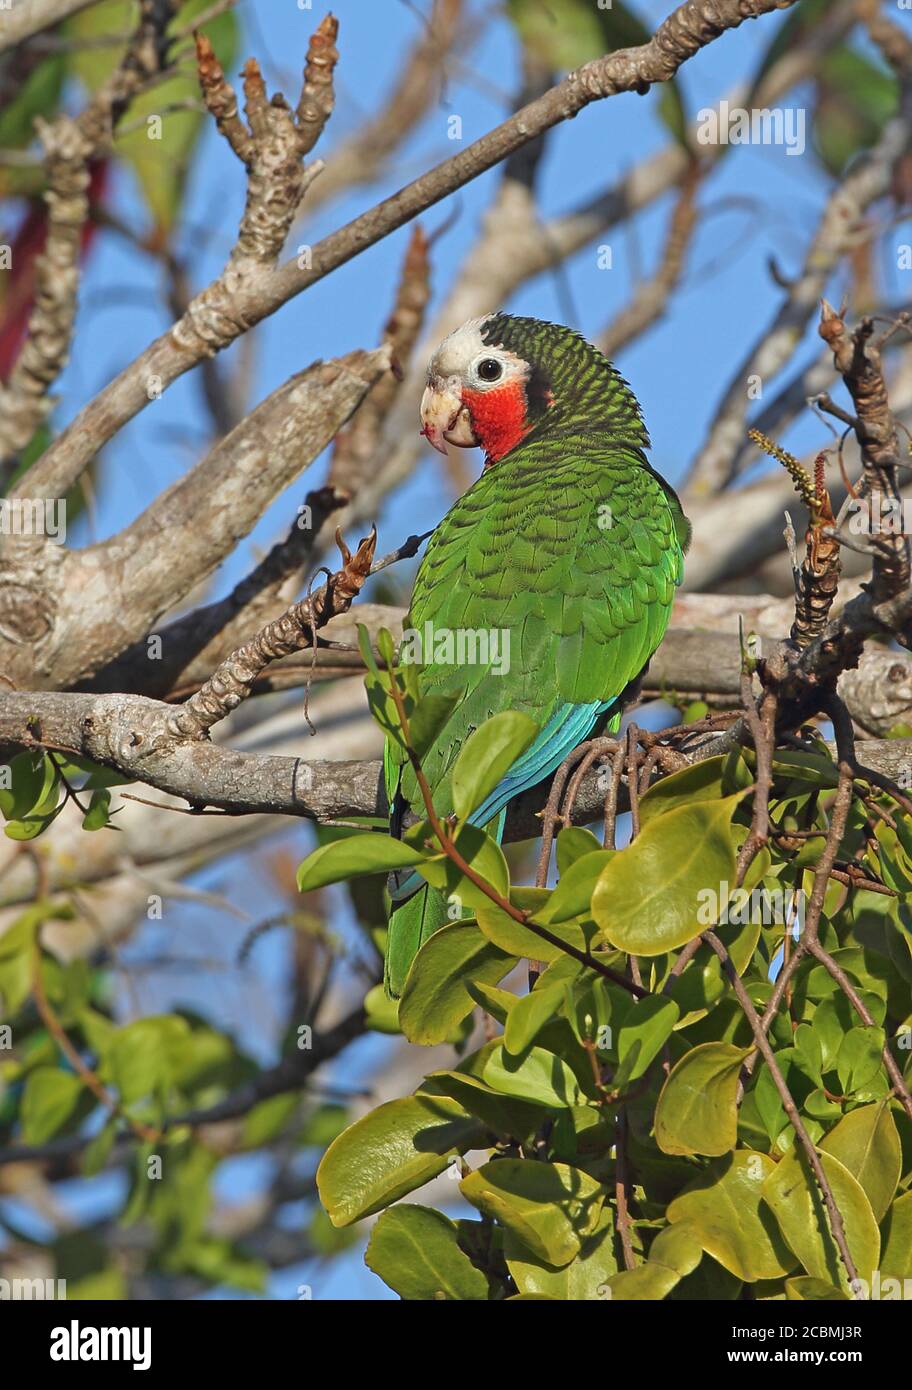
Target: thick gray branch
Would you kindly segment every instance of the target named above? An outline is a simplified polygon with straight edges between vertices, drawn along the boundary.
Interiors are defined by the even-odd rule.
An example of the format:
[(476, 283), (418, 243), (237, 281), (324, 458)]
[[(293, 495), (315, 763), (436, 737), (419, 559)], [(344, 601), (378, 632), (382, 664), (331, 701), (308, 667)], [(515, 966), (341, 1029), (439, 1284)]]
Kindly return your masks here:
[[(22, 548), (0, 561), (0, 668), (20, 687), (65, 687), (87, 678), (126, 649), (211, 572), (253, 526), (268, 506), (322, 451), (390, 364), (387, 348), (355, 352), (333, 362), (313, 364), (277, 389), (185, 476), (168, 488), (135, 522), (109, 541), (72, 554), (52, 545)], [(154, 645), (148, 651), (150, 665), (157, 658)]]
[(15, 0), (10, 9), (0, 9), (0, 52), (6, 51), (85, 8), (95, 0)]
[[(168, 706), (138, 696), (0, 692), (0, 745), (37, 743), (70, 749), (200, 808), (213, 807), (235, 814), (270, 813), (325, 820), (387, 813), (381, 761), (308, 762), (303, 758), (267, 756), (225, 748), (204, 740), (177, 741), (165, 732)], [(861, 763), (906, 784), (912, 764), (912, 740), (870, 740), (857, 745)], [(544, 806), (548, 784), (530, 791), (510, 810), (506, 839), (531, 838), (540, 832), (538, 813)], [(584, 780), (573, 819), (581, 824), (599, 815), (606, 791), (595, 771)], [(694, 763), (709, 754), (710, 743), (685, 755)]]

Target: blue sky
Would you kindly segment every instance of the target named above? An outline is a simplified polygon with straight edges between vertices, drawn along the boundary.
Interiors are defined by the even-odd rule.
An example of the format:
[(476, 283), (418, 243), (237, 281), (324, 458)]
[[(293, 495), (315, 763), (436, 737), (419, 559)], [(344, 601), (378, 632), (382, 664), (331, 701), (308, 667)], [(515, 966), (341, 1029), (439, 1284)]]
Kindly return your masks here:
[[(732, 151), (701, 196), (715, 211), (697, 239), (684, 283), (667, 318), (623, 353), (618, 363), (639, 396), (654, 443), (653, 462), (672, 481), (679, 479), (702, 438), (734, 364), (782, 299), (767, 266), (772, 254), (787, 275), (797, 271), (830, 183), (812, 156), (790, 157), (782, 147), (744, 146)], [(409, 230), (405, 227), (287, 305), (260, 328), (252, 406), (313, 359), (375, 344), (389, 310)], [(158, 265), (112, 233), (103, 231), (83, 282), (76, 351), (62, 381), (55, 425), (62, 425), (169, 323)], [(517, 46), (508, 22), (497, 16), (459, 69), (451, 70), (442, 97), (398, 154), (389, 177), (325, 206), (296, 240), (314, 241), (459, 147), (447, 138), (449, 116), (459, 114), (466, 144), (503, 119), (518, 78)], [(194, 462), (207, 442), (209, 428), (195, 375), (182, 378), (107, 447), (98, 486), (97, 539), (117, 531)], [(656, 114), (656, 92), (644, 99), (629, 94), (595, 105), (551, 134), (540, 176), (540, 212), (547, 219), (605, 188), (669, 139)], [(612, 229), (613, 269), (599, 270), (594, 246), (569, 260), (560, 277), (544, 274), (522, 288), (507, 308), (547, 318), (566, 319), (593, 337), (631, 294), (638, 267), (651, 274), (662, 242), (671, 201), (664, 199), (629, 226)], [(336, 112), (317, 153), (331, 162), (334, 146), (383, 100), (429, 0), (338, 0), (332, 8), (341, 21)], [(197, 287), (218, 273), (233, 239), (244, 198), (243, 170), (212, 127), (199, 146), (178, 242)], [(253, 5), (241, 0), (242, 56), (257, 55), (269, 86), (295, 98), (308, 34), (326, 10), (318, 0), (307, 10), (288, 0)], [(679, 78), (689, 113), (712, 104), (755, 69), (782, 18), (772, 15), (726, 36), (688, 64)], [(499, 177), (493, 170), (426, 214), (422, 224), (431, 232), (454, 214), (453, 223), (434, 246), (434, 302), (438, 305), (472, 241)], [(415, 476), (392, 498), (379, 518), (381, 551), (436, 523), (449, 503), (437, 456), (427, 451)], [(274, 1297), (295, 1298), (298, 1283), (313, 1283), (315, 1298), (373, 1299), (393, 1296), (362, 1264), (360, 1247), (326, 1268), (286, 1270), (272, 1281)], [(213, 580), (213, 594), (225, 592), (284, 529), (307, 488), (320, 480), (321, 463), (274, 505)], [(195, 983), (164, 975), (149, 988), (156, 1007), (190, 1000), (209, 1007), (242, 1030), (246, 1007), (216, 975)], [(177, 914), (178, 937), (185, 954), (205, 955), (219, 945), (232, 957), (240, 929), (225, 927), (211, 908), (184, 904)], [(275, 906), (269, 883), (251, 875), (250, 859), (233, 858), (198, 878), (199, 886), (225, 888), (259, 917)], [(266, 1000), (281, 989), (287, 962), (282, 934), (275, 934), (256, 951), (256, 989)], [(371, 1038), (348, 1053), (337, 1076), (355, 1085), (376, 1065), (389, 1043)], [(132, 227), (144, 227), (145, 210), (131, 175), (123, 169), (115, 182), (112, 206)], [(260, 1187), (264, 1173), (254, 1160), (226, 1166), (220, 1194), (235, 1200)], [(782, 441), (797, 449), (819, 442), (819, 427), (806, 420)], [(650, 25), (669, 14), (671, 0), (640, 0), (636, 8)], [(801, 363), (816, 357), (818, 343), (812, 328), (802, 346)], [(300, 856), (307, 843), (303, 828), (283, 837)], [(128, 955), (153, 954), (155, 942), (140, 935)], [(82, 521), (71, 533), (70, 542), (83, 545), (90, 537)], [(895, 298), (902, 294), (901, 272), (891, 271)]]
[[(772, 315), (781, 295), (766, 264), (773, 252), (786, 274), (796, 271), (829, 182), (809, 153), (794, 159), (781, 147), (747, 146), (731, 151), (702, 197), (714, 210), (692, 253), (687, 278), (666, 321), (623, 352), (618, 361), (641, 399), (654, 443), (654, 461), (674, 482), (700, 443), (746, 333)], [(389, 307), (409, 232), (405, 227), (287, 305), (260, 328), (252, 405), (313, 359), (376, 343)], [(78, 329), (80, 348), (61, 382), (60, 424), (168, 324), (159, 266), (112, 233), (104, 233), (84, 281)], [(517, 86), (517, 50), (509, 23), (495, 18), (464, 64), (449, 73), (441, 99), (400, 151), (389, 177), (324, 206), (296, 239), (313, 242), (459, 146), (447, 136), (449, 115), (460, 115), (464, 144), (476, 138), (508, 114), (503, 100)], [(96, 534), (102, 538), (121, 526), (194, 461), (206, 439), (208, 427), (195, 376), (183, 377), (124, 430), (106, 449)], [(551, 134), (540, 181), (540, 212), (547, 219), (604, 188), (668, 140), (651, 96), (624, 95), (592, 106)], [(650, 274), (660, 249), (670, 203), (666, 197), (629, 225), (611, 230), (612, 270), (598, 269), (596, 247), (587, 247), (569, 261), (560, 277), (545, 273), (522, 288), (508, 307), (543, 317), (573, 317), (580, 330), (595, 335), (629, 296), (639, 266)], [(333, 147), (375, 108), (394, 79), (401, 54), (417, 35), (419, 16), (405, 0), (341, 0), (337, 108), (318, 154), (331, 160)], [(178, 241), (197, 286), (217, 274), (232, 241), (244, 199), (243, 171), (211, 126), (200, 144)], [(728, 35), (689, 62), (679, 78), (690, 113), (712, 103), (754, 69), (780, 18), (774, 14)], [(300, 10), (288, 0), (273, 0), (250, 30), (250, 5), (239, 6), (246, 33), (240, 51), (257, 53), (269, 85), (293, 94), (308, 33), (323, 9)], [(434, 246), (434, 299), (438, 303), (474, 238), (500, 173), (495, 169), (424, 214), (424, 226), (431, 231), (455, 213), (454, 223)], [(413, 515), (425, 530), (447, 507), (436, 460), (428, 452), (417, 475), (388, 506), (380, 547), (401, 537), (395, 513)], [(245, 572), (256, 549), (268, 545), (285, 526), (303, 489), (298, 484), (265, 517), (215, 579), (220, 592)], [(132, 226), (142, 227), (146, 216), (129, 170), (122, 170), (114, 190), (114, 207)], [(641, 0), (643, 18), (656, 22), (672, 8), (665, 0)], [(84, 544), (87, 535), (76, 528), (72, 540)], [(805, 355), (818, 348), (811, 332)]]

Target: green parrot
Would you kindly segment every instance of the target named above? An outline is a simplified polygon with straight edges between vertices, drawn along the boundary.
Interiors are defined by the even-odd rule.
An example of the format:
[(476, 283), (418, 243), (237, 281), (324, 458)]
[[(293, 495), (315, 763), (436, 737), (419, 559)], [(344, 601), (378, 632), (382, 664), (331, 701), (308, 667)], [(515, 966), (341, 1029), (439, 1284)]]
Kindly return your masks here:
[[(517, 709), (532, 717), (541, 732), (470, 820), (500, 838), (509, 801), (551, 775), (576, 745), (596, 733), (619, 728), (625, 692), (637, 682), (665, 633), (691, 532), (674, 490), (647, 462), (649, 439), (636, 398), (614, 366), (578, 333), (563, 326), (498, 312), (469, 321), (445, 339), (431, 359), (421, 408), (422, 434), (444, 454), (447, 444), (485, 449), (485, 470), (434, 530), (417, 574), (398, 659), (416, 661), (419, 694), (459, 692), (460, 699), (421, 762), (440, 816), (452, 812), (449, 776), (460, 749), (473, 730), (497, 712)], [(394, 876), (385, 975), (387, 993), (398, 999), (418, 948), (449, 918), (445, 898), (413, 873)], [(399, 746), (388, 740), (384, 760), (392, 833), (400, 834), (406, 810), (425, 815), (413, 770)]]

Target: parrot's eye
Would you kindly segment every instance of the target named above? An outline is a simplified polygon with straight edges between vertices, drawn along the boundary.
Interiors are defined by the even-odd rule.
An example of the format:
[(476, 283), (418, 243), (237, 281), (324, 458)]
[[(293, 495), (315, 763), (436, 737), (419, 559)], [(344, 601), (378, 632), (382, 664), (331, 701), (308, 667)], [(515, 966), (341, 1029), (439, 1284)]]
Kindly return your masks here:
[(503, 370), (502, 364), (496, 359), (490, 358), (484, 358), (477, 365), (476, 371), (479, 378), (484, 381), (491, 382), (498, 380), (502, 376)]

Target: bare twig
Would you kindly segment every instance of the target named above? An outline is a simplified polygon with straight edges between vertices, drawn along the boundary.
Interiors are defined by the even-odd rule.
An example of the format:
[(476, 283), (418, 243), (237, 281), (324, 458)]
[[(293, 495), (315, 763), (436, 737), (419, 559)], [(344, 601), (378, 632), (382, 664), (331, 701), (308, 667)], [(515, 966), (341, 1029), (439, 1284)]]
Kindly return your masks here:
[(686, 258), (698, 223), (697, 195), (703, 173), (701, 166), (695, 159), (687, 168), (672, 212), (665, 243), (660, 255), (659, 266), (654, 276), (636, 287), (630, 303), (617, 315), (597, 341), (602, 353), (611, 358), (658, 321), (667, 311), (670, 297), (683, 275)]
[(174, 711), (168, 721), (168, 731), (177, 738), (201, 738), (250, 694), (253, 681), (269, 663), (314, 641), (318, 629), (349, 608), (370, 573), (376, 544), (376, 530), (363, 540), (353, 555), (337, 532), (337, 540), (344, 565), (319, 590), (293, 605), (279, 618), (270, 623), (223, 662), (205, 685), (184, 704)]

